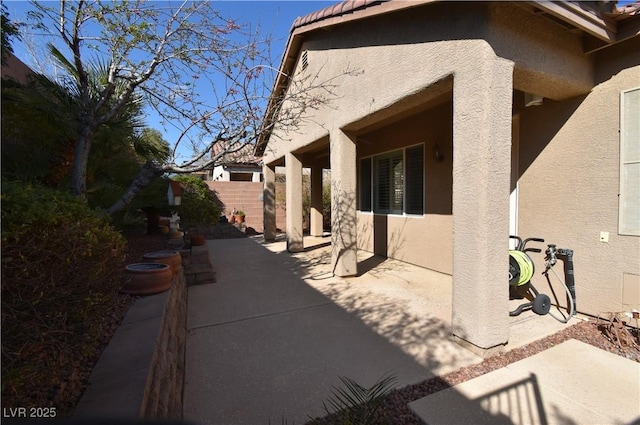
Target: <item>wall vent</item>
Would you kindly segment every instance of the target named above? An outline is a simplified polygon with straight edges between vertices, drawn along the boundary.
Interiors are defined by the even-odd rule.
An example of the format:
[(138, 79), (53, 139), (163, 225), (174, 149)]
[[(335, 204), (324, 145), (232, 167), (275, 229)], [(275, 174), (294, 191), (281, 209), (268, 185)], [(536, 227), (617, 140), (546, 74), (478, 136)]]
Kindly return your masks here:
[(302, 71), (304, 71), (307, 69), (308, 65), (308, 51), (305, 50), (302, 55), (302, 60), (301, 58), (302, 66)]

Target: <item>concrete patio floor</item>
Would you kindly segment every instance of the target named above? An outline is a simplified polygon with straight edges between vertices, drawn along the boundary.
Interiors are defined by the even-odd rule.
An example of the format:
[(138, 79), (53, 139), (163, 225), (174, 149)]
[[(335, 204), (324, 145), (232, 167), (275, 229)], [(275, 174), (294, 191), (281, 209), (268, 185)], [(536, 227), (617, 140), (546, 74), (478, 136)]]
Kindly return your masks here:
[[(347, 376), (368, 387), (388, 372), (397, 375), (399, 387), (419, 382), (481, 361), (479, 357), (450, 340), (451, 296), (451, 277), (405, 263), (373, 256), (362, 251), (359, 255), (359, 276), (347, 278), (333, 277), (331, 273), (329, 238), (305, 238), (305, 252), (288, 254), (283, 240), (267, 244), (257, 237), (244, 239), (208, 240), (212, 263), (217, 272), (217, 283), (190, 287), (188, 297), (188, 329), (185, 379), (184, 420), (205, 424), (238, 424), (303, 423), (311, 417), (324, 415), (322, 403), (340, 383), (339, 376)], [(567, 326), (549, 317), (526, 312), (511, 320), (510, 349), (543, 337)]]

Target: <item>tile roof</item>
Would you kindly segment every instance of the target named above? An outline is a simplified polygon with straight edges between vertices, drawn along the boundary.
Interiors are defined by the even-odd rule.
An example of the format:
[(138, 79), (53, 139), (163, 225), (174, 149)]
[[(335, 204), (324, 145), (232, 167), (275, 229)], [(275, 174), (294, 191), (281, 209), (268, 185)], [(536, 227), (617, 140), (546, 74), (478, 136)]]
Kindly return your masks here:
[[(292, 27), (292, 31), (298, 28), (326, 19), (347, 14), (362, 9), (395, 0), (345, 0), (343, 1), (306, 15), (302, 17), (298, 17), (294, 22)], [(623, 17), (636, 15), (640, 15), (640, 0), (636, 1), (619, 6), (617, 6), (618, 1), (607, 2), (613, 4), (614, 12), (610, 15), (617, 15)]]
[(250, 165), (254, 166), (258, 165), (262, 165), (262, 158), (253, 155), (254, 149), (254, 144), (247, 144), (235, 146), (229, 146), (222, 142), (220, 142), (213, 145), (211, 151), (211, 156), (213, 157), (222, 153), (226, 150), (231, 150), (238, 149), (237, 151), (224, 154), (221, 164), (226, 165)]
[[(275, 83), (269, 106), (273, 106), (275, 99), (282, 95), (288, 84), (286, 76), (295, 63), (302, 43), (301, 39), (304, 32), (316, 30), (336, 24), (367, 17), (437, 2), (443, 0), (343, 0), (343, 1), (296, 19), (292, 25), (280, 68), (280, 74)], [(593, 27), (591, 34), (605, 41), (605, 46), (637, 35), (638, 32), (626, 31), (623, 38), (617, 39), (614, 31), (612, 36), (609, 27), (615, 27), (623, 21), (636, 21), (640, 13), (640, 0), (617, 7), (618, 0), (609, 1), (605, 0), (600, 2), (576, 1), (567, 1), (555, 2), (547, 0), (534, 0), (527, 2), (551, 15), (558, 12), (559, 18), (572, 22), (575, 14), (577, 21), (581, 21), (589, 28)], [(270, 136), (270, 132), (265, 132), (259, 139), (255, 146), (254, 154), (262, 156)], [(277, 113), (278, 108), (274, 108), (265, 118), (263, 122), (270, 122)], [(550, 9), (547, 5), (556, 6), (559, 11)], [(579, 11), (585, 8), (590, 12)]]
[(327, 18), (338, 16), (349, 13), (388, 1), (389, 0), (345, 0), (341, 2), (309, 14), (302, 17), (298, 17), (293, 23), (292, 30), (303, 26), (309, 24), (320, 21)]

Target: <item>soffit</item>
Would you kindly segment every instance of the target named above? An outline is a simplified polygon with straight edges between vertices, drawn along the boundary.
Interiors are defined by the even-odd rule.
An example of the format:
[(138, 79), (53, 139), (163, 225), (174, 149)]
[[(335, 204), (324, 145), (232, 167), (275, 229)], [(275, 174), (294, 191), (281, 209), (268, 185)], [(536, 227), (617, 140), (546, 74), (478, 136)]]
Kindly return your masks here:
[[(585, 53), (591, 53), (640, 34), (640, 1), (617, 8), (616, 1), (594, 2), (578, 2), (544, 1), (512, 2), (521, 7), (525, 7), (533, 13), (541, 14), (565, 27), (586, 33), (584, 48)], [(274, 99), (281, 95), (288, 85), (286, 75), (290, 75), (297, 61), (305, 34), (318, 30), (330, 30), (332, 26), (344, 24), (353, 21), (437, 2), (440, 0), (347, 0), (298, 18), (294, 21), (281, 63), (279, 76), (275, 82), (270, 107), (275, 105)], [(255, 155), (262, 155), (269, 137), (268, 133), (260, 139), (256, 146)], [(265, 119), (265, 123), (270, 121), (277, 113), (277, 108), (273, 107)]]

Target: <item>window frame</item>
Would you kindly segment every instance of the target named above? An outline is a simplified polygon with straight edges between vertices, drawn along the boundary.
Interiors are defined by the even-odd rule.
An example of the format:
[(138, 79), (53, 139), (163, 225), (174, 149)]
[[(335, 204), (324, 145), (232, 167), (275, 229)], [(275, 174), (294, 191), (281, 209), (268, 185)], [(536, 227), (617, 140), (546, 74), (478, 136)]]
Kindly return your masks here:
[[(619, 188), (618, 211), (618, 234), (629, 236), (640, 236), (640, 219), (638, 223), (629, 223), (633, 217), (625, 217), (625, 204), (638, 199), (637, 194), (629, 193), (625, 176), (625, 170), (629, 165), (635, 165), (640, 168), (640, 129), (635, 136), (635, 140), (628, 138), (626, 132), (627, 125), (625, 105), (625, 95), (637, 91), (640, 98), (640, 86), (626, 90), (620, 91), (620, 106), (619, 117), (620, 121), (619, 140)], [(638, 158), (626, 158), (625, 152), (629, 143), (634, 143), (638, 144)], [(636, 120), (631, 120), (632, 124), (639, 122)], [(628, 180), (631, 181), (632, 175)], [(636, 189), (639, 193), (640, 189)]]
[[(405, 159), (404, 149), (397, 149), (386, 153), (373, 156), (373, 164), (372, 171), (373, 175), (372, 188), (372, 211), (377, 214), (394, 215), (401, 215), (404, 213)], [(381, 161), (389, 161), (389, 166), (387, 174), (388, 182), (388, 193), (384, 201), (388, 203), (388, 209), (380, 205), (383, 200), (380, 196), (380, 191), (381, 185), (380, 181), (383, 176), (379, 172)], [(398, 185), (393, 161), (399, 158), (399, 164), (395, 164), (403, 166), (400, 178), (402, 179), (400, 191), (402, 191), (401, 207), (395, 208), (396, 202), (397, 187)]]
[[(424, 191), (426, 186), (425, 153), (425, 143), (420, 143), (394, 149), (363, 157), (359, 159), (359, 199), (358, 212), (376, 215), (390, 215), (412, 217), (423, 217), (425, 209), (425, 198)], [(389, 209), (384, 209), (378, 208), (376, 196), (376, 191), (378, 175), (377, 158), (388, 158), (396, 156), (399, 151), (401, 153), (402, 173), (402, 206), (401, 210), (392, 208), (392, 190), (389, 191)], [(422, 147), (422, 180), (421, 184), (422, 188), (422, 212), (407, 212), (407, 188), (409, 184), (407, 177), (407, 151), (418, 147)], [(363, 174), (363, 161), (369, 161), (370, 165), (370, 173), (369, 180), (371, 182), (367, 185), (362, 184)], [(365, 188), (370, 188), (369, 193), (364, 193)], [(370, 209), (362, 209), (368, 205)]]

